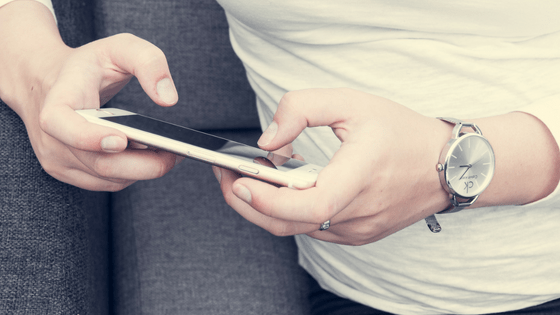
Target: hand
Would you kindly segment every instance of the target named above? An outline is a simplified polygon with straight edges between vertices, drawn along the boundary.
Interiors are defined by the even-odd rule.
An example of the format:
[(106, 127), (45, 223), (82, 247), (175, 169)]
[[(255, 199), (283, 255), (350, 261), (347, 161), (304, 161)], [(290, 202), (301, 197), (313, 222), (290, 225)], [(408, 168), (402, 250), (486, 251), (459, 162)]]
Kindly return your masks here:
[[(376, 241), (447, 207), (449, 200), (439, 181), (436, 166), (441, 151), (451, 133), (451, 127), (441, 121), (423, 116), (387, 99), (349, 89), (315, 89), (287, 93), (280, 103), (272, 124), (258, 142), (264, 150), (273, 150), (292, 142), (305, 127), (330, 126), (342, 144), (328, 165), (320, 173), (315, 187), (301, 191), (271, 185), (248, 178), (241, 178), (231, 171), (214, 169), (221, 181), (222, 192), (228, 204), (250, 221), (277, 235), (307, 234), (318, 239), (342, 244), (359, 245)], [(332, 227), (325, 231), (318, 231), (319, 225), (330, 218)]]
[(76, 49), (71, 49), (62, 43), (51, 15), (39, 2), (13, 2), (2, 8), (0, 17), (2, 27), (0, 44), (6, 44), (0, 54), (0, 79), (0, 96), (24, 121), (35, 153), (45, 171), (57, 179), (76, 186), (91, 190), (113, 191), (122, 189), (138, 180), (155, 178), (163, 175), (176, 164), (176, 156), (170, 153), (153, 150), (139, 150), (137, 144), (127, 148), (127, 138), (122, 132), (90, 123), (74, 112), (75, 109), (98, 108), (113, 96), (135, 75), (148, 95), (160, 106), (171, 106), (177, 102), (177, 95), (163, 52), (155, 46), (135, 36), (123, 34), (96, 41)]
[(98, 108), (118, 92), (135, 73), (147, 94), (157, 103), (163, 106), (173, 105), (178, 100), (163, 53), (151, 44), (131, 35), (119, 35), (92, 43), (71, 51), (65, 59), (51, 87), (43, 87), (45, 101), (37, 116), (26, 119), (32, 144), (43, 167), (48, 173), (62, 181), (87, 189), (112, 191), (119, 190), (139, 180), (155, 178), (163, 175), (175, 165), (176, 156), (170, 153), (154, 150), (127, 149), (127, 139), (123, 132), (89, 123), (75, 113), (74, 109), (91, 108)]

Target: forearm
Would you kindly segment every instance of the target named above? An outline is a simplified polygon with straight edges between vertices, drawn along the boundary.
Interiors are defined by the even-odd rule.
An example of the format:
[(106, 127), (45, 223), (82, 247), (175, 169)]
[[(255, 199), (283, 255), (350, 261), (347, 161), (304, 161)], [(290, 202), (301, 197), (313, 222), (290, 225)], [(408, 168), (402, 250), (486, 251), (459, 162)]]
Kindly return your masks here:
[(33, 97), (38, 97), (43, 87), (52, 84), (56, 77), (56, 64), (65, 57), (70, 49), (62, 42), (53, 16), (47, 7), (37, 1), (14, 1), (0, 8), (0, 60), (0, 97), (22, 118), (33, 110), (28, 107), (41, 102), (33, 102)]
[(560, 178), (560, 153), (557, 143), (549, 130), (540, 120), (533, 116), (522, 112), (513, 112), (508, 114), (481, 119), (471, 120), (480, 127), (484, 135), (492, 144), (496, 158), (496, 169), (494, 177), (486, 191), (482, 193), (474, 207), (479, 207), (497, 205), (522, 205), (537, 201), (547, 196), (555, 190)]

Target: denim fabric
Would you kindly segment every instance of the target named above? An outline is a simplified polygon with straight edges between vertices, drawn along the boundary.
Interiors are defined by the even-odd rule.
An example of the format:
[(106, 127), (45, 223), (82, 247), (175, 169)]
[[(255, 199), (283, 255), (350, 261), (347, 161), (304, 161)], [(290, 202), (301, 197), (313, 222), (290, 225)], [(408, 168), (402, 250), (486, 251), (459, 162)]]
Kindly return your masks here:
[(106, 194), (86, 192), (55, 180), (43, 171), (31, 148), (24, 125), (16, 114), (0, 101), (0, 198), (0, 314), (107, 314), (109, 305), (108, 282), (108, 199)]
[[(309, 276), (310, 290), (309, 298), (311, 307), (310, 315), (345, 315), (349, 314), (356, 315), (394, 315), (394, 314), (375, 309), (348, 299), (340, 297), (321, 288), (315, 279)], [(560, 298), (543, 304), (519, 310), (498, 313), (486, 314), (489, 315), (555, 315), (560, 314)]]
[[(186, 159), (163, 178), (155, 180), (137, 183), (113, 196), (113, 219), (115, 255), (115, 305), (118, 314), (197, 314), (204, 315), (231, 314), (248, 315), (276, 314), (297, 315), (310, 313), (307, 299), (308, 285), (307, 276), (297, 263), (297, 252), (293, 237), (283, 238), (276, 237), (247, 221), (239, 215), (224, 202), (217, 182), (209, 166), (200, 162)], [(219, 135), (253, 143), (261, 132), (257, 130), (249, 133), (217, 133)]]
[(164, 1), (154, 0), (113, 0), (111, 1), (95, 1), (95, 23), (97, 37), (103, 37), (128, 32), (154, 43), (166, 54), (171, 72), (179, 94), (179, 103), (171, 108), (163, 108), (156, 105), (145, 95), (137, 81), (133, 79), (112, 101), (109, 106), (122, 108), (198, 129), (226, 129), (259, 127), (254, 94), (249, 86), (243, 66), (233, 51), (229, 42), (228, 27), (224, 12), (215, 0)]

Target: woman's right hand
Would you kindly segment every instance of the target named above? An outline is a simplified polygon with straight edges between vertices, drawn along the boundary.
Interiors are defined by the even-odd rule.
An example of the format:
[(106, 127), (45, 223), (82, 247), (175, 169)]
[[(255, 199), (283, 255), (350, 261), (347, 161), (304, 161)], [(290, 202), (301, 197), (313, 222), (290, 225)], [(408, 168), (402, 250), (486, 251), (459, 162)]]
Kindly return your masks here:
[[(7, 70), (0, 77), (0, 96), (23, 120), (35, 153), (45, 171), (59, 180), (89, 190), (114, 191), (122, 189), (139, 180), (151, 179), (162, 176), (176, 164), (177, 157), (171, 153), (155, 150), (143, 150), (128, 148), (128, 139), (121, 131), (90, 123), (76, 113), (76, 109), (99, 108), (118, 92), (133, 76), (137, 77), (142, 87), (152, 100), (162, 106), (171, 106), (177, 102), (178, 96), (170, 74), (165, 56), (160, 49), (148, 42), (129, 34), (121, 34), (96, 41), (75, 49), (69, 48), (58, 39), (37, 44), (37, 53), (30, 53), (29, 46), (33, 46), (33, 39), (28, 32), (23, 40), (22, 54), (27, 54), (21, 63), (2, 61), (0, 70)], [(0, 10), (0, 15), (10, 10), (21, 10), (30, 6), (45, 18), (43, 5), (33, 2), (17, 1)], [(24, 14), (33, 14), (28, 9)]]

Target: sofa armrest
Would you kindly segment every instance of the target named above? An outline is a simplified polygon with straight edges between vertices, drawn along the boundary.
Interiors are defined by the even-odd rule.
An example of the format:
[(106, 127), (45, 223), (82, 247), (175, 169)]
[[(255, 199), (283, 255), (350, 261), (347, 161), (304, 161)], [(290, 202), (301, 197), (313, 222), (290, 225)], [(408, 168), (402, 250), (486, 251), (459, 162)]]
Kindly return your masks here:
[[(23, 121), (0, 99), (0, 314), (109, 314), (109, 265), (110, 261), (109, 224), (109, 195), (105, 193), (95, 193), (82, 190), (55, 180), (43, 170), (34, 153)], [(91, 1), (53, 0), (58, 19), (58, 23), (62, 38), (71, 47), (81, 46), (94, 38)]]
[(7, 105), (0, 101), (0, 187), (0, 313), (59, 314), (107, 314), (109, 306), (108, 273), (109, 262), (108, 213), (108, 194), (88, 192), (58, 181), (44, 171), (35, 156), (22, 121)]

